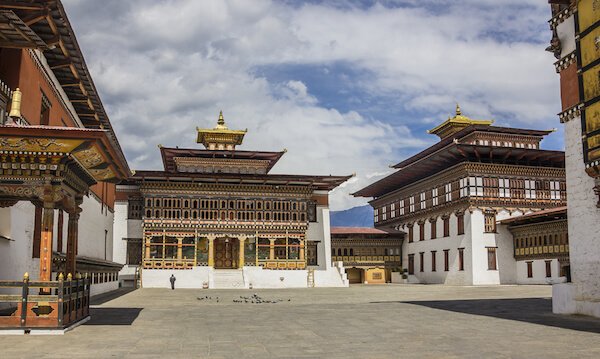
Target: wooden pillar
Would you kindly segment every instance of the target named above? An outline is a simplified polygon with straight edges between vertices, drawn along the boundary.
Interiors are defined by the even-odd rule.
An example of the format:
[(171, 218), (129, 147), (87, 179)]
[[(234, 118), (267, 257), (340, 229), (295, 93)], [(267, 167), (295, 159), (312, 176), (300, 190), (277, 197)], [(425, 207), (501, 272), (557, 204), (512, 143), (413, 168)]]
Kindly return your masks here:
[(245, 244), (246, 236), (240, 236), (239, 238), (238, 236), (239, 246), (239, 254), (238, 267), (242, 269), (245, 263), (244, 253), (245, 251)]
[[(43, 206), (41, 234), (40, 251), (40, 264), (39, 281), (50, 281), (52, 273), (52, 253), (53, 235), (54, 213), (54, 202), (44, 202)], [(49, 289), (46, 288), (41, 291), (45, 293), (49, 293)]]
[(209, 242), (208, 255), (208, 266), (210, 267), (214, 267), (214, 241), (216, 238), (216, 236), (214, 235), (210, 235), (208, 236), (207, 237)]
[(78, 236), (78, 222), (80, 215), (80, 211), (81, 210), (77, 209), (69, 213), (68, 224), (67, 236), (66, 273), (76, 274), (76, 255)]
[(177, 240), (177, 261), (180, 262), (181, 262), (183, 258), (182, 253), (182, 245), (183, 239), (182, 237), (178, 237)]
[(302, 261), (306, 260), (305, 259), (305, 240), (300, 240), (299, 260)]
[(276, 239), (272, 238), (270, 238), (270, 245), (269, 249), (270, 249), (269, 255), (269, 259), (272, 260), (276, 259), (275, 258), (275, 247), (274, 247)]
[(144, 259), (150, 259), (150, 240), (153, 238), (149, 236), (146, 236), (146, 245), (144, 253)]

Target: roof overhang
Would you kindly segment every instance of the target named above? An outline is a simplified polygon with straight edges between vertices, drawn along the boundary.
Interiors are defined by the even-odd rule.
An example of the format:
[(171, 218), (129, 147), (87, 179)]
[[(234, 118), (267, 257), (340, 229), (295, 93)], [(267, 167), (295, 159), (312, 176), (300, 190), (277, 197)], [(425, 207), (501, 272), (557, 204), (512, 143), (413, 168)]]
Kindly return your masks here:
[[(128, 177), (129, 173), (126, 162), (123, 161), (110, 142), (107, 131), (103, 130), (86, 129), (66, 127), (32, 126), (0, 126), (0, 155), (11, 157), (16, 157), (34, 155), (51, 155), (57, 158), (67, 158), (75, 160), (96, 182), (117, 182)], [(11, 168), (16, 171), (22, 168)]]

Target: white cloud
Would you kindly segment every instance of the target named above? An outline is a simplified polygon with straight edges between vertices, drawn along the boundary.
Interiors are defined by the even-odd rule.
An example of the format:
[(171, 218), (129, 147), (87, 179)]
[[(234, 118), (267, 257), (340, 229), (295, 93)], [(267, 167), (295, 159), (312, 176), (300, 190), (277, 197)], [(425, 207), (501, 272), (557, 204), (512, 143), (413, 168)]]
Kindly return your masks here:
[[(332, 194), (332, 208), (337, 209), (365, 202), (346, 195), (374, 181), (391, 164), (399, 162), (398, 153), (411, 154), (435, 139), (416, 136), (412, 130), (415, 123), (434, 123), (443, 120), (453, 111), (455, 101), (460, 102), (464, 112), (475, 117), (489, 118), (500, 111), (517, 119), (518, 123), (534, 126), (555, 127), (558, 99), (557, 76), (553, 73), (552, 56), (544, 52), (542, 40), (549, 37), (546, 22), (550, 12), (536, 0), (472, 1), (444, 1), (444, 11), (437, 12), (422, 6), (439, 5), (439, 1), (390, 0), (368, 8), (328, 6), (329, 2), (296, 6), (274, 1), (201, 1), (185, 0), (153, 1), (143, 0), (94, 2), (78, 0), (65, 0), (65, 5), (98, 88), (131, 166), (135, 169), (161, 168), (157, 144), (194, 148), (195, 126), (212, 127), (221, 108), (230, 127), (249, 129), (243, 149), (276, 150), (287, 148), (288, 152), (275, 168), (275, 172), (346, 175), (356, 172), (357, 176)], [(372, 75), (358, 79), (346, 73), (343, 81), (358, 87), (373, 97), (397, 98), (398, 109), (424, 112), (423, 118), (402, 117), (390, 124), (351, 108), (362, 101), (354, 94), (339, 94), (340, 101), (347, 100), (349, 111), (324, 107), (302, 78), (295, 75), (277, 84), (255, 73), (255, 68), (286, 65), (321, 65), (319, 70), (325, 77), (335, 70), (328, 65), (342, 62)], [(405, 8), (387, 8), (385, 4), (412, 5)], [(507, 2), (520, 8), (516, 17)], [(546, 125), (539, 121), (555, 121)]]

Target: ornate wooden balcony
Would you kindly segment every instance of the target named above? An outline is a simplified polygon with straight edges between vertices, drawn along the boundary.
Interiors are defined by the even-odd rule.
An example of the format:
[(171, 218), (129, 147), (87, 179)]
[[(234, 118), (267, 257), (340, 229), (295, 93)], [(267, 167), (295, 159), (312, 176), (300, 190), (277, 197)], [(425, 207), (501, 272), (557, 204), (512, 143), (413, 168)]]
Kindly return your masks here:
[[(90, 278), (86, 277), (72, 278), (70, 274), (65, 281), (60, 274), (58, 281), (30, 281), (27, 273), (21, 281), (0, 281), (0, 288), (18, 288), (21, 294), (0, 294), (0, 302), (9, 303), (14, 303), (16, 310), (9, 316), (0, 316), (0, 330), (21, 330), (25, 333), (34, 330), (63, 330), (89, 318), (90, 288)], [(32, 288), (39, 288), (39, 294), (30, 293)]]

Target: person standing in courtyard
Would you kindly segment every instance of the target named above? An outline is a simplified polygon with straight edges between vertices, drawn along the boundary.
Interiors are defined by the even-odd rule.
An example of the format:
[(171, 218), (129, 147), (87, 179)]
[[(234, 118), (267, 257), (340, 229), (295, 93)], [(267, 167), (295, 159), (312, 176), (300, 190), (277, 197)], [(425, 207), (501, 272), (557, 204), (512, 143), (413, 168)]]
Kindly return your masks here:
[(175, 289), (175, 285), (176, 277), (172, 274), (170, 278), (171, 288), (173, 290)]

